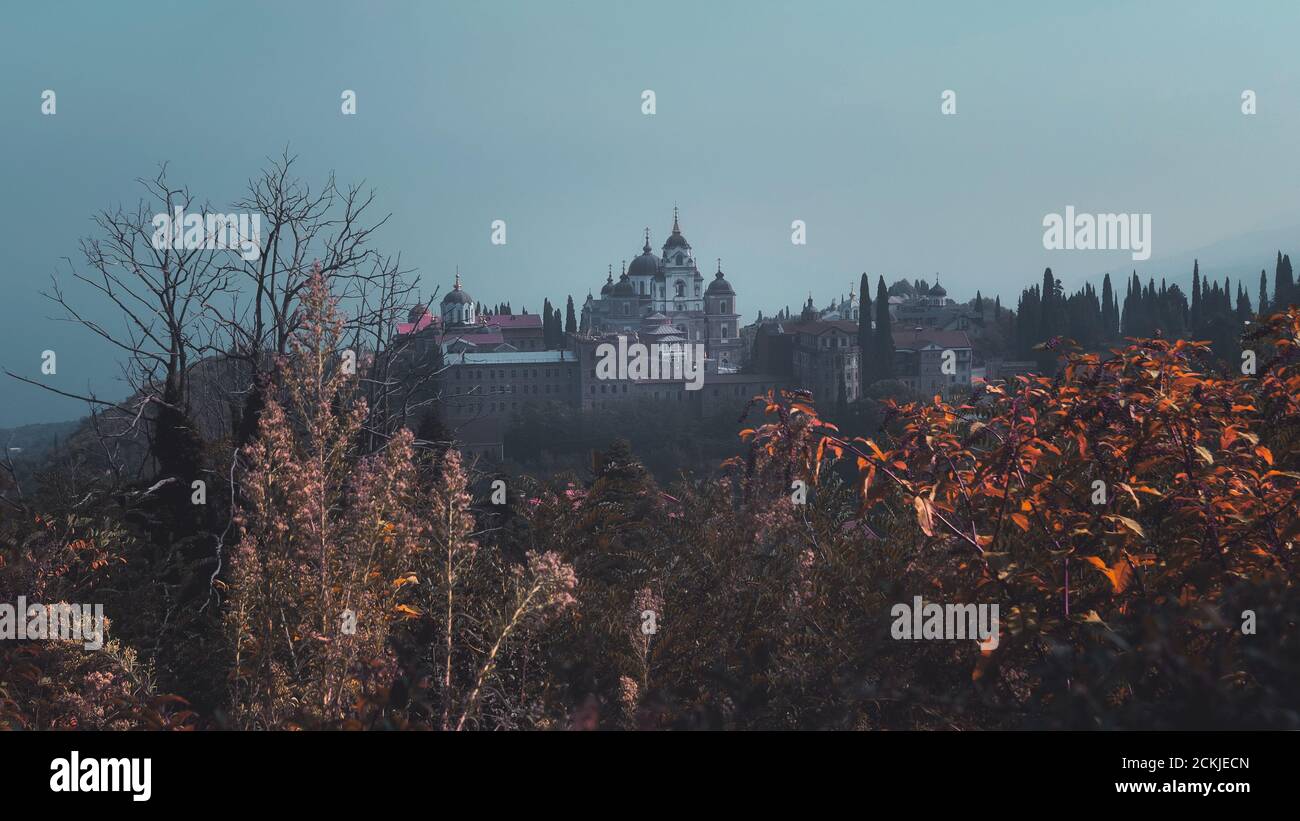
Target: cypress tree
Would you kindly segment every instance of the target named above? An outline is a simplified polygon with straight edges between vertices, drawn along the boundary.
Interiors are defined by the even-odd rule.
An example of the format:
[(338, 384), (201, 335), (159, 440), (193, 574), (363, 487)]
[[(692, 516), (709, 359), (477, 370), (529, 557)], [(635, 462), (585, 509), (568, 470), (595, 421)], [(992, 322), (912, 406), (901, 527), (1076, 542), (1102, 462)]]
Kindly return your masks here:
[(1115, 300), (1109, 273), (1105, 273), (1102, 290), (1101, 316), (1102, 336), (1103, 340), (1110, 340), (1115, 338), (1117, 329), (1114, 318), (1115, 310)]
[(1296, 284), (1294, 280), (1291, 262), (1288, 255), (1283, 255), (1279, 269), (1283, 279), (1283, 286), (1275, 286), (1274, 293), (1274, 302), (1283, 310), (1296, 302)]
[(1283, 255), (1278, 250), (1275, 268), (1275, 279), (1273, 293), (1273, 301), (1277, 310), (1284, 310), (1291, 300), (1292, 277), (1288, 258), (1285, 265)]
[(873, 356), (875, 360), (873, 369), (877, 379), (894, 379), (894, 348), (887, 290), (882, 275), (878, 280), (876, 299), (876, 326), (874, 332), (874, 344)]
[(547, 349), (554, 349), (558, 347), (556, 339), (556, 332), (554, 318), (554, 310), (548, 299), (545, 298), (542, 311), (543, 331), (544, 343)]
[(565, 324), (564, 329), (566, 333), (576, 333), (578, 328), (574, 304), (571, 294), (567, 299)]
[(860, 282), (861, 299), (859, 309), (857, 337), (857, 342), (859, 349), (859, 384), (863, 389), (874, 381), (874, 372), (872, 350), (871, 300), (868, 293), (870, 285), (866, 272), (861, 275)]
[(1199, 328), (1200, 324), (1202, 304), (1201, 293), (1201, 281), (1199, 271), (1199, 261), (1194, 259), (1194, 268), (1192, 282), (1192, 290), (1190, 312), (1191, 324), (1194, 330)]

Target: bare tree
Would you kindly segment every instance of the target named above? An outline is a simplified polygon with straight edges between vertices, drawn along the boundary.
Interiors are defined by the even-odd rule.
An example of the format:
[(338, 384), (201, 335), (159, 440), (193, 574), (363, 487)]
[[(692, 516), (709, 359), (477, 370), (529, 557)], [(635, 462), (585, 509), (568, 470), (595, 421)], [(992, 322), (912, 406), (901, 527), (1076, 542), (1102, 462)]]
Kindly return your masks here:
[(171, 186), (164, 164), (153, 179), (138, 179), (146, 194), (132, 211), (119, 207), (102, 211), (93, 218), (98, 233), (81, 241), (84, 269), (70, 264), (69, 279), (103, 298), (116, 318), (102, 321), (100, 307), (87, 308), (67, 293), (58, 275), (52, 276), (52, 286), (42, 294), (63, 309), (63, 320), (80, 325), (122, 353), (122, 373), (132, 392), (123, 402), (108, 402), (90, 394), (78, 394), (59, 390), (35, 380), (9, 375), (60, 394), (77, 398), (106, 411), (98, 421), (107, 425), (107, 436), (136, 437), (162, 413), (181, 421), (188, 412), (187, 386), (195, 355), (201, 348), (203, 307), (229, 287), (219, 257), (228, 252), (210, 247), (176, 248), (172, 242), (156, 242), (155, 214), (194, 211), (197, 204), (188, 189)]

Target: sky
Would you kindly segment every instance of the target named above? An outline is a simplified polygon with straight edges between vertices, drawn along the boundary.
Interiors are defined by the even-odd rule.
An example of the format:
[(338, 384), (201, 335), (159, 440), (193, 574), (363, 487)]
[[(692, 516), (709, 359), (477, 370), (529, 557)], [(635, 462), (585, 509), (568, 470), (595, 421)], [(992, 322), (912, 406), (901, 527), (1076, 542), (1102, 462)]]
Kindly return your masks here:
[[(1000, 294), (1006, 306), (1049, 265), (1069, 290), (1107, 271), (1186, 279), (1185, 256), (1202, 248), (1202, 271), (1254, 283), (1278, 247), (1241, 251), (1243, 236), (1272, 244), (1298, 238), (1296, 136), (1300, 131), (1300, 61), (1295, 60), (1300, 5), (1293, 2), (974, 3), (767, 2), (284, 2), (25, 3), (8, 8), (0, 25), (0, 220), (4, 257), (0, 269), (0, 366), (69, 391), (122, 397), (116, 354), (40, 296), (55, 275), (92, 318), (118, 321), (105, 305), (67, 282), (96, 211), (139, 201), (138, 179), (168, 163), (169, 177), (220, 207), (236, 200), (266, 159), (289, 147), (305, 180), (318, 184), (329, 173), (376, 190), (376, 209), (392, 215), (374, 241), (419, 274), (425, 293), (448, 288), (457, 267), (474, 299), (532, 310), (599, 290), (608, 267), (638, 255), (647, 225), (656, 249), (667, 236), (674, 204), (706, 277), (720, 258), (746, 321), (813, 296), (820, 307), (845, 293), (860, 275), (940, 279), (953, 298)], [(1042, 218), (1068, 206), (1082, 212), (1152, 214), (1152, 258), (1135, 263), (1128, 252), (1046, 250)], [(0, 426), (76, 418), (85, 406), (0, 376)], [(58, 352), (58, 374), (40, 377), (43, 350)], [(358, 95), (355, 116), (340, 113), (342, 90)], [(57, 93), (57, 114), (41, 114), (41, 92)], [(507, 244), (491, 244), (491, 223), (506, 221)], [(806, 245), (791, 243), (793, 220), (806, 224)], [(1242, 114), (1241, 94), (1256, 93), (1257, 114)], [(956, 93), (956, 114), (941, 113), (943, 91)], [(655, 91), (655, 114), (641, 113), (644, 90)]]

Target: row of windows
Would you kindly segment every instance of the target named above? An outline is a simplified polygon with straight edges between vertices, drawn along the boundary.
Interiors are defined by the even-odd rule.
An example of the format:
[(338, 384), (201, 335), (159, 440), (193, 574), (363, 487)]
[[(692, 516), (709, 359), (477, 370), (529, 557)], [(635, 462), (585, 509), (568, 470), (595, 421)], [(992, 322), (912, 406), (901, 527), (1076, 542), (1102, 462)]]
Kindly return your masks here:
[[(511, 394), (528, 394), (537, 395), (542, 388), (541, 393), (548, 394), (560, 394), (567, 391), (576, 390), (576, 386), (546, 385), (492, 385), (487, 388), (486, 395)], [(454, 398), (463, 395), (483, 395), (479, 390), (480, 385), (464, 391), (459, 388), (453, 388), (451, 394)]]
[[(573, 379), (576, 375), (575, 369), (545, 368), (542, 372), (542, 378), (558, 378), (563, 376), (566, 370), (569, 378)], [(509, 378), (539, 378), (539, 369), (533, 369), (509, 369)], [(460, 380), (464, 372), (466, 379), (484, 379), (484, 370), (469, 371), (458, 368), (455, 371), (455, 379)], [(490, 368), (487, 372), (487, 379), (499, 379), (506, 378), (506, 369), (495, 370)]]

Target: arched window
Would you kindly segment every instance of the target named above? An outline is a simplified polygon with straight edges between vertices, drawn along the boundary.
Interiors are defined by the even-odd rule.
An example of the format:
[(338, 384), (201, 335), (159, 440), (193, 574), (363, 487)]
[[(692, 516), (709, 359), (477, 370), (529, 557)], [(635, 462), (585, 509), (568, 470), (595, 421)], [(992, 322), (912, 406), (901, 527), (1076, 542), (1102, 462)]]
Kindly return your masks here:
[(681, 280), (677, 280), (675, 286), (675, 297), (683, 297), (685, 293), (685, 283)]

